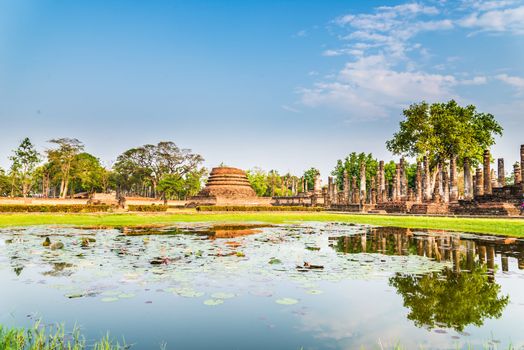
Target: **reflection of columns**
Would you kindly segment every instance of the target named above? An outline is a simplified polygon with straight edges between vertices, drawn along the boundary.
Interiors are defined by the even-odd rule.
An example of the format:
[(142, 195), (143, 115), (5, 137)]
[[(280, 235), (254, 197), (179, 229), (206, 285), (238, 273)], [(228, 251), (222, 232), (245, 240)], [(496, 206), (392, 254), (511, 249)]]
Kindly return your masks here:
[(461, 269), (460, 264), (460, 238), (458, 237), (453, 237), (452, 240), (452, 249), (453, 263), (454, 271), (459, 272), (460, 272)]
[(505, 185), (505, 173), (504, 160), (503, 158), (499, 158), (498, 161), (498, 186), (500, 187), (504, 187)]
[(367, 250), (367, 235), (365, 234), (364, 233), (361, 237), (361, 252), (364, 252), (364, 254)]
[(431, 178), (429, 166), (428, 157), (424, 155), (423, 159), (424, 175), (423, 181), (424, 193), (424, 201), (430, 201), (431, 199)]
[(450, 196), (449, 201), (453, 202), (458, 200), (458, 189), (457, 168), (457, 163), (456, 165), (457, 158), (456, 156), (452, 156), (450, 160), (450, 182), (449, 180), (450, 186)]
[(495, 265), (495, 247), (490, 245), (487, 249), (487, 257), (488, 277), (488, 281), (492, 282), (494, 281)]
[(503, 272), (507, 272), (509, 271), (508, 256), (504, 254), (501, 254), (501, 262), (502, 270)]
[(475, 259), (475, 242), (473, 241), (467, 241), (467, 269), (470, 271), (472, 271), (474, 267)]
[(482, 264), (484, 264), (486, 260), (486, 246), (482, 245), (480, 246), (478, 246), (479, 262)]
[(416, 192), (415, 199), (417, 203), (423, 202), (422, 201), (422, 191), (422, 166), (419, 160), (417, 163), (416, 182)]
[(473, 197), (472, 178), (471, 167), (469, 158), (464, 158), (464, 199), (467, 200), (471, 200)]
[(484, 185), (483, 187), (484, 191), (484, 195), (487, 195), (492, 194), (491, 173), (490, 166), (490, 162), (491, 158), (489, 149), (484, 151), (483, 160), (483, 167)]

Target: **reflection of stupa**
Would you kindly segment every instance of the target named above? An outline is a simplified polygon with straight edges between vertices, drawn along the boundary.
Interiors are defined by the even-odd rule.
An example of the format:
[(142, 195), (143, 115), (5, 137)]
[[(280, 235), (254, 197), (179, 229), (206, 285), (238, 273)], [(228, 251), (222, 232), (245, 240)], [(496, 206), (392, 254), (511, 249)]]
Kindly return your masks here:
[(212, 169), (209, 178), (205, 187), (198, 195), (189, 199), (188, 206), (205, 205), (270, 205), (270, 198), (262, 198), (257, 196), (250, 184), (245, 171), (237, 168), (227, 167), (218, 167)]

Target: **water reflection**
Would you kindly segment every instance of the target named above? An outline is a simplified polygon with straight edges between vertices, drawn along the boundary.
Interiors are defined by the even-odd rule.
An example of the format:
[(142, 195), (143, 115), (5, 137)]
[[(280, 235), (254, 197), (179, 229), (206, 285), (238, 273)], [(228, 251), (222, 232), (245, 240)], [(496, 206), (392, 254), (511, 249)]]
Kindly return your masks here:
[(414, 322), (416, 326), (431, 329), (438, 327), (452, 328), (460, 332), (468, 325), (482, 326), (486, 318), (500, 318), (504, 309), (509, 304), (509, 296), (501, 295), (501, 286), (495, 282), (496, 262), (499, 258), (503, 272), (509, 271), (509, 257), (515, 258), (519, 270), (523, 268), (524, 242), (516, 239), (470, 236), (462, 236), (454, 233), (435, 231), (424, 231), (399, 228), (371, 228), (364, 234), (333, 238), (333, 246), (337, 251), (348, 254), (363, 253), (379, 253), (387, 255), (415, 255), (423, 256), (439, 261), (448, 261), (452, 263), (452, 268), (445, 267), (442, 271), (421, 275), (402, 273), (397, 273), (389, 279), (389, 284), (396, 288), (398, 294), (402, 296), (404, 307), (409, 309), (408, 318)]

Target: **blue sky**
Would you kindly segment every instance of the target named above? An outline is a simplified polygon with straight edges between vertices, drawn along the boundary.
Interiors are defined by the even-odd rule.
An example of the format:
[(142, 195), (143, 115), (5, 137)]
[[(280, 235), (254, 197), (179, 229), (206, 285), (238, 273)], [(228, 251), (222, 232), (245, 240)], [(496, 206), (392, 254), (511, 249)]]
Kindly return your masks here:
[(223, 1), (118, 1), (0, 0), (0, 118), (2, 129), (0, 140), (0, 166), (7, 167), (9, 152), (27, 135), (44, 151), (47, 139), (59, 137), (77, 137), (86, 144), (86, 149), (109, 165), (124, 149), (143, 144), (169, 140), (204, 155), (208, 167), (221, 163), (246, 168), (257, 167), (299, 173), (314, 165), (326, 175), (340, 158), (353, 151), (373, 152), (378, 158), (391, 159), (383, 143), (396, 131), (403, 107), (422, 100), (443, 101), (454, 98), (463, 104), (474, 103), (481, 111), (493, 113), (505, 127), (505, 134), (494, 149), (494, 156), (505, 157), (508, 164), (517, 160), (519, 146), (524, 138), (524, 0), (502, 0), (424, 1)]

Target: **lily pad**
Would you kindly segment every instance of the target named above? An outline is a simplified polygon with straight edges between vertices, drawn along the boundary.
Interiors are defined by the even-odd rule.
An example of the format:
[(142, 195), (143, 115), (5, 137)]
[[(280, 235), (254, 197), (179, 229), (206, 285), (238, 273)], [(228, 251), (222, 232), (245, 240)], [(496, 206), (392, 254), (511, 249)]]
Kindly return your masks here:
[(282, 299), (277, 299), (276, 302), (277, 304), (286, 305), (293, 305), (298, 303), (299, 301), (295, 299), (291, 298), (280, 298)]
[(203, 302), (204, 305), (211, 306), (216, 306), (224, 303), (225, 302), (221, 299), (208, 299)]
[(104, 302), (114, 302), (119, 300), (119, 298), (115, 297), (104, 297), (106, 298), (102, 298), (101, 301)]

